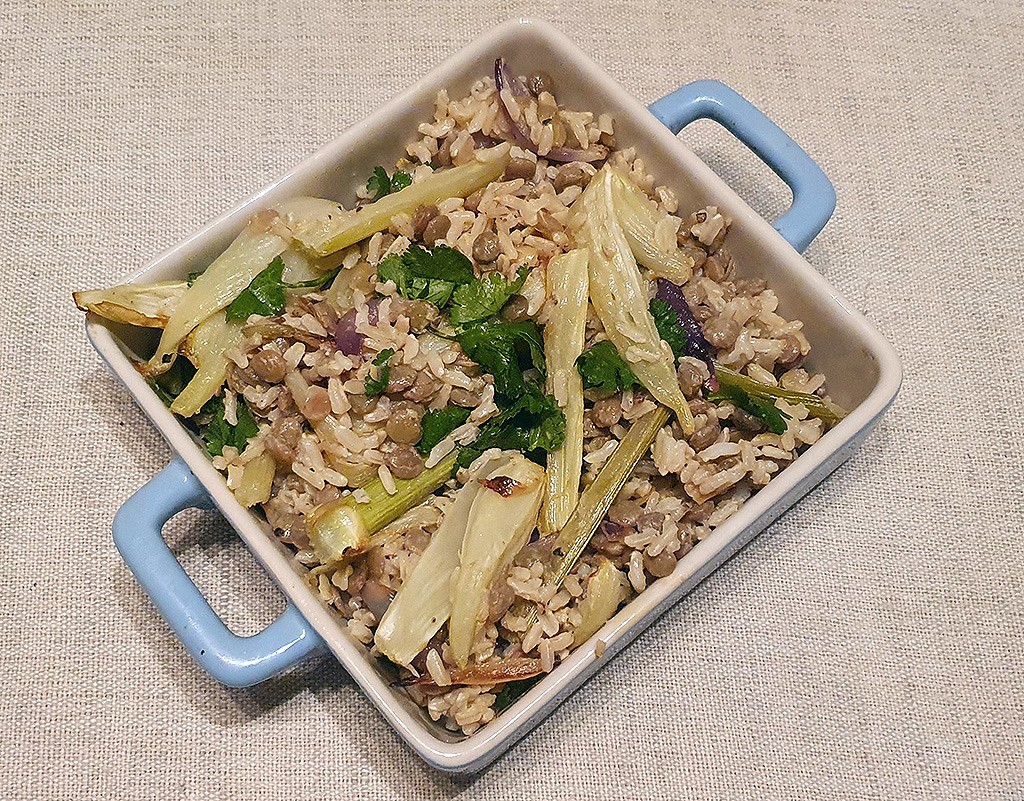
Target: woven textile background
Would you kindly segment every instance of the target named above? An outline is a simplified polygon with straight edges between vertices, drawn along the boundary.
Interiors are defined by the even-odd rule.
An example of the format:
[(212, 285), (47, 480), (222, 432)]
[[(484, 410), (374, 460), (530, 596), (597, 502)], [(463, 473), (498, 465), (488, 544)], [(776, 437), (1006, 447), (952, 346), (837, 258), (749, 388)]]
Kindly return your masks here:
[[(0, 798), (9, 799), (631, 798), (642, 799), (1024, 799), (1024, 457), (1024, 226), (1024, 12), (1019, 2), (723, 0), (682, 3), (318, 2), (4, 2), (0, 3), (0, 347)], [(838, 189), (837, 215), (808, 251), (808, 259), (896, 344), (907, 370), (903, 392), (881, 426), (849, 463), (674, 609), (499, 763), (473, 780), (453, 781), (427, 768), (404, 747), (336, 663), (320, 661), (252, 690), (224, 690), (199, 671), (154, 612), (113, 550), (109, 522), (121, 502), (166, 464), (169, 450), (88, 346), (69, 292), (111, 283), (294, 163), (486, 28), (520, 13), (550, 19), (636, 95), (648, 102), (696, 77), (720, 77), (769, 113), (823, 165)], [(251, 634), (280, 612), (282, 599), (213, 513), (178, 517), (169, 534), (188, 569), (237, 631)], [(754, 157), (707, 124), (683, 137), (767, 217), (784, 209), (788, 193)]]

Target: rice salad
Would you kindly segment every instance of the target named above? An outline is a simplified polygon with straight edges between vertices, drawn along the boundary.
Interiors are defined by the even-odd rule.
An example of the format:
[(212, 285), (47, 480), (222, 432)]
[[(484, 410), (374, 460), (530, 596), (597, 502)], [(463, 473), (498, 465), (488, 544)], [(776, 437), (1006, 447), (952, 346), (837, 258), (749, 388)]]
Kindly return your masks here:
[(729, 220), (716, 206), (697, 208), (652, 176), (634, 148), (619, 146), (611, 115), (559, 105), (556, 80), (544, 72), (517, 76), (500, 58), (463, 98), (442, 91), (397, 165), (367, 165), (368, 179), (349, 208), (324, 198), (293, 198), (255, 215), (222, 255), (190, 279), (75, 293), (77, 306), (114, 321), (159, 330), (160, 342), (138, 369), (206, 449), (239, 502), (263, 517), (321, 599), (347, 621), (348, 631), (427, 715), (453, 732), (471, 735), (601, 629), (617, 610), (660, 578), (844, 415), (826, 394), (825, 377), (804, 366), (811, 347), (799, 321), (780, 316), (778, 298), (762, 278), (739, 278), (728, 245)]

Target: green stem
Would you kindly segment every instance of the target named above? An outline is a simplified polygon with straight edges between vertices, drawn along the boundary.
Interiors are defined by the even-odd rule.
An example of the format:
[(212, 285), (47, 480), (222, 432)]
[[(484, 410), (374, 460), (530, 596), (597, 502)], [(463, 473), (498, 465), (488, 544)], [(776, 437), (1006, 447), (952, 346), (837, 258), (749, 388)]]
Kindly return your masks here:
[(648, 451), (657, 433), (670, 420), (670, 412), (666, 407), (660, 406), (635, 422), (627, 432), (594, 481), (583, 492), (576, 508), (558, 537), (558, 545), (565, 554), (550, 579), (559, 586), (575, 565), (592, 538), (598, 526), (638, 463)]
[(715, 372), (720, 384), (735, 387), (744, 391), (749, 395), (762, 398), (775, 397), (781, 398), (790, 404), (803, 404), (808, 410), (810, 416), (820, 419), (829, 425), (835, 425), (847, 415), (846, 411), (832, 402), (813, 394), (799, 392), (760, 382), (716, 363)]
[[(595, 480), (584, 490), (572, 515), (558, 537), (557, 546), (564, 554), (558, 565), (547, 577), (558, 588), (576, 565), (610, 507), (639, 462), (648, 451), (657, 433), (670, 419), (671, 413), (665, 406), (659, 406), (633, 424), (602, 468)], [(529, 630), (537, 619), (537, 609), (534, 605), (527, 616), (525, 632)]]
[(425, 470), (414, 479), (395, 479), (396, 493), (388, 493), (380, 479), (375, 478), (360, 489), (370, 497), (367, 501), (360, 502), (348, 497), (320, 506), (310, 514), (307, 522), (310, 542), (317, 558), (324, 564), (342, 561), (365, 551), (373, 544), (372, 535), (426, 499), (450, 478), (455, 467), (458, 454), (457, 449), (436, 465)]

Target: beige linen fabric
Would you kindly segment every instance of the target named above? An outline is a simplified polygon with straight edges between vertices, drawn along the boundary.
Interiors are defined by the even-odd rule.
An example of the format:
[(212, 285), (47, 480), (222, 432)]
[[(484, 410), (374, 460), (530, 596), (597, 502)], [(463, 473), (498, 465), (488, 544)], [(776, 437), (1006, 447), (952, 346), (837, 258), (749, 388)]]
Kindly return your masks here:
[[(0, 404), (0, 520), (0, 799), (626, 798), (799, 799), (1024, 798), (1024, 514), (1022, 510), (1024, 207), (1024, 13), (1019, 2), (864, 2), (523, 3), (153, 2), (2, 3), (0, 10)], [(224, 690), (200, 673), (148, 604), (112, 548), (109, 522), (122, 501), (167, 463), (168, 450), (86, 342), (70, 290), (108, 284), (302, 158), (482, 30), (519, 13), (549, 18), (638, 96), (648, 102), (696, 77), (719, 77), (761, 106), (821, 162), (839, 191), (836, 217), (807, 253), (811, 262), (897, 345), (907, 370), (903, 393), (876, 433), (846, 466), (672, 611), (499, 763), (474, 780), (453, 781), (427, 768), (406, 750), (337, 664), (321, 661), (253, 690)], [(193, 513), (174, 522), (171, 537), (191, 573), (239, 632), (251, 633), (274, 617), (283, 602), (230, 533), (212, 514)], [(757, 160), (708, 125), (683, 136), (766, 216), (782, 210), (788, 194)]]

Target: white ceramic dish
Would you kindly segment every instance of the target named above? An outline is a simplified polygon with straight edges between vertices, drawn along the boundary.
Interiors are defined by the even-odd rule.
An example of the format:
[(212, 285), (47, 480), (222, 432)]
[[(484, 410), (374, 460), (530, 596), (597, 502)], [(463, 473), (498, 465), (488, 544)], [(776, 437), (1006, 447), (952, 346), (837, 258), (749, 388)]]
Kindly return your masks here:
[[(860, 314), (850, 308), (782, 236), (758, 215), (654, 117), (567, 39), (544, 24), (522, 20), (509, 23), (485, 34), (364, 121), (356, 125), (279, 180), (153, 260), (133, 281), (176, 279), (209, 263), (234, 237), (252, 213), (290, 195), (318, 195), (350, 201), (372, 165), (394, 163), (421, 120), (430, 116), (436, 91), (446, 87), (457, 97), (502, 54), (519, 73), (542, 68), (556, 77), (560, 101), (574, 107), (613, 113), (620, 144), (636, 146), (658, 180), (678, 189), (688, 208), (716, 204), (735, 220), (728, 239), (743, 274), (754, 265), (780, 295), (783, 314), (804, 320), (815, 368), (828, 374), (830, 394), (851, 413), (746, 504), (739, 512), (681, 559), (673, 575), (657, 581), (619, 613), (598, 633), (606, 648), (596, 657), (594, 638), (495, 720), (466, 739), (441, 730), (385, 678), (368, 658), (366, 649), (348, 636), (343, 622), (310, 592), (282, 546), (266, 533), (265, 524), (238, 504), (209, 460), (133, 368), (128, 354), (145, 346), (143, 335), (90, 318), (87, 325), (89, 339), (181, 458), (126, 503), (115, 523), (115, 537), (128, 563), (193, 655), (217, 678), (231, 684), (252, 684), (324, 646), (339, 660), (402, 738), (428, 763), (447, 772), (470, 772), (486, 766), (553, 710), (555, 706), (687, 592), (850, 456), (891, 403), (900, 385), (901, 371), (895, 352)], [(208, 494), (290, 600), (289, 610), (268, 629), (252, 638), (237, 638), (225, 630), (158, 537), (161, 525), (180, 508), (203, 503)], [(798, 206), (776, 224), (801, 249), (830, 215), (835, 197), (819, 186), (800, 185), (808, 176), (788, 167), (780, 147), (790, 140), (750, 107), (734, 117), (713, 90), (729, 91), (709, 82), (688, 93), (688, 103), (702, 106), (675, 118), (676, 127), (696, 116), (717, 116), (790, 180)], [(670, 124), (680, 105), (667, 99), (651, 108)]]

